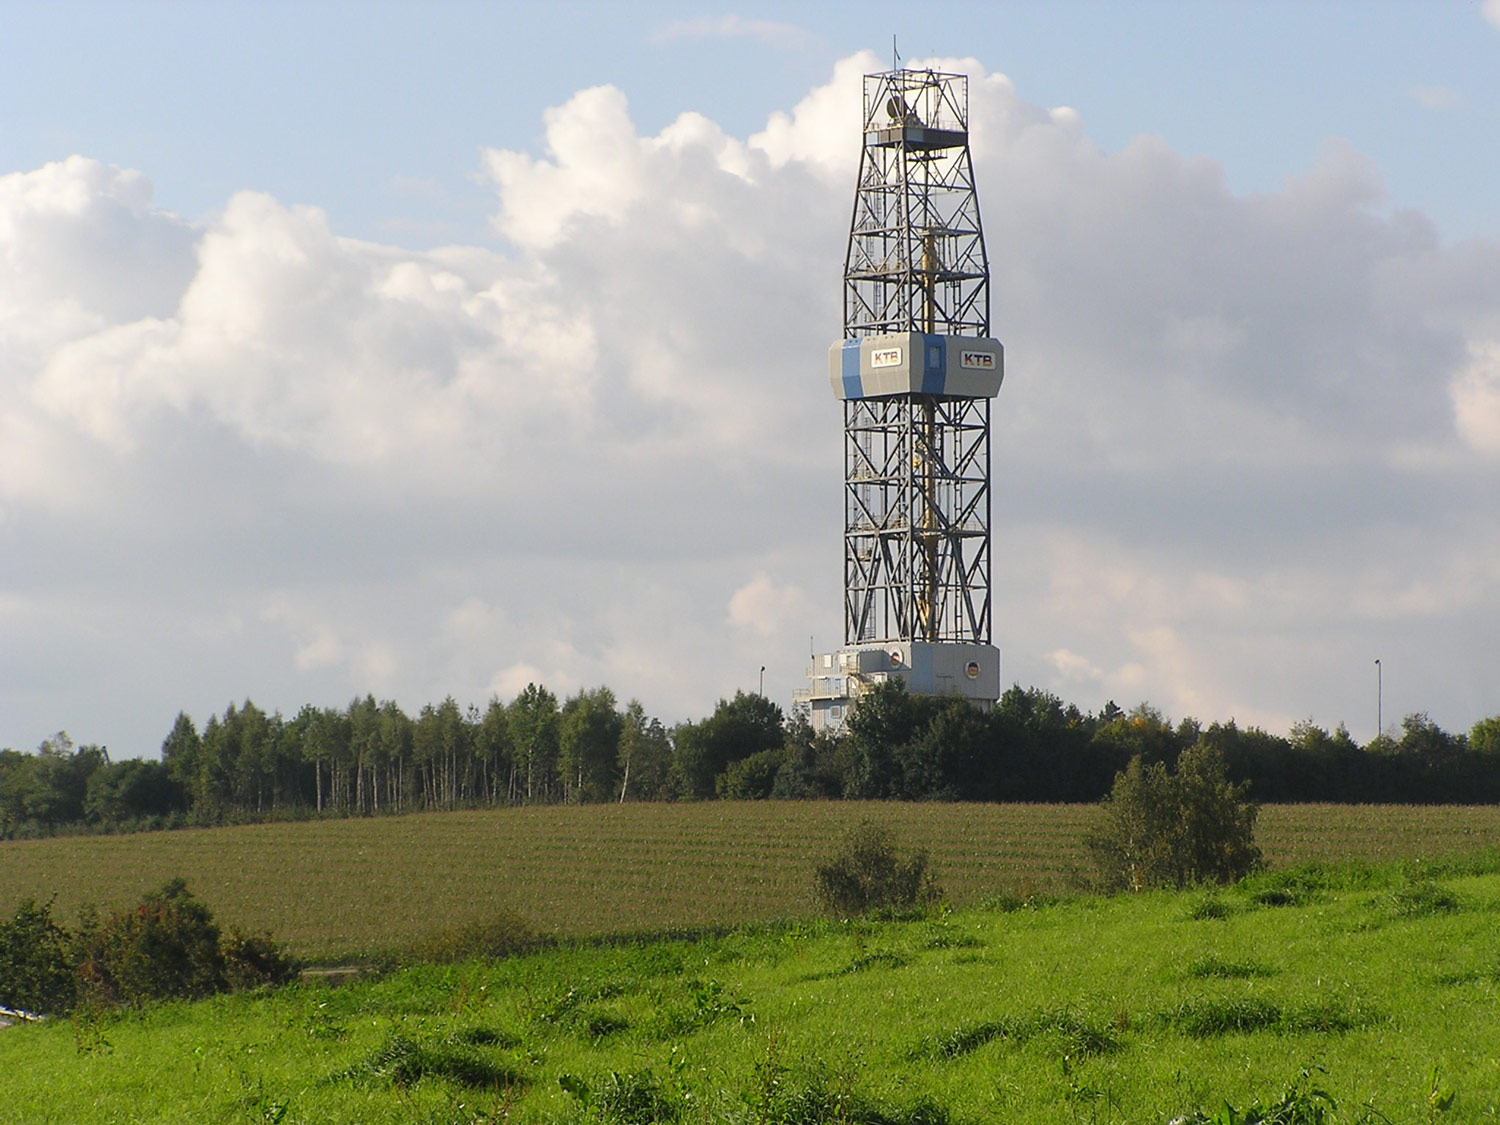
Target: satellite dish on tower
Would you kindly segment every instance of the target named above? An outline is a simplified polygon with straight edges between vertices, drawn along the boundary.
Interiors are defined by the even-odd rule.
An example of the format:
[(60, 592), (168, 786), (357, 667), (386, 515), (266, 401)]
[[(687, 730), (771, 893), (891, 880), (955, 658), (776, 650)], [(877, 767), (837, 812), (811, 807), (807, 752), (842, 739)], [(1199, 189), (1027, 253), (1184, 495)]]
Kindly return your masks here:
[(892, 122), (907, 125), (919, 125), (920, 121), (905, 99), (898, 94), (889, 97), (886, 108), (889, 118)]

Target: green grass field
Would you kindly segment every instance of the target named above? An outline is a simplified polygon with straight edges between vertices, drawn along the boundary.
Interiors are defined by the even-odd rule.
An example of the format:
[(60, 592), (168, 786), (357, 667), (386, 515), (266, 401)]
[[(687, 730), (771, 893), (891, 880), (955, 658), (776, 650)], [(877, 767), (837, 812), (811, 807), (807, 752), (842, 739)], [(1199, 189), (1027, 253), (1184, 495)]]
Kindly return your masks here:
[[(810, 871), (852, 825), (867, 817), (894, 828), (905, 843), (927, 847), (952, 903), (970, 905), (1004, 894), (1055, 893), (1073, 887), (1084, 866), (1079, 837), (1093, 810), (1086, 806), (733, 802), (528, 808), (0, 843), (0, 916), (8, 916), (23, 898), (56, 899), (55, 914), (69, 920), (83, 903), (115, 908), (180, 875), (223, 923), (270, 932), (302, 956), (325, 959), (380, 950), (509, 912), (542, 934), (567, 936), (709, 928), (813, 914)], [(1310, 862), (1375, 861), (1454, 854), (1500, 844), (1500, 807), (1297, 806), (1263, 807), (1258, 839), (1272, 868)]]
[(1231, 890), (1073, 899), (1022, 909), (973, 908), (919, 921), (762, 925), (711, 938), (565, 947), (509, 959), (423, 966), (339, 988), (311, 984), (108, 1016), (100, 1023), (61, 1021), (0, 1031), (0, 1122), (317, 1123), (644, 1122), (933, 1125), (991, 1122), (1169, 1122), (1185, 1114), (1277, 1100), (1304, 1072), (1336, 1102), (1331, 1122), (1492, 1122), (1500, 1112), (1500, 878), (1493, 857), (1469, 867), (1438, 868), (1436, 881), (1410, 883), (1398, 866), (1261, 878)]

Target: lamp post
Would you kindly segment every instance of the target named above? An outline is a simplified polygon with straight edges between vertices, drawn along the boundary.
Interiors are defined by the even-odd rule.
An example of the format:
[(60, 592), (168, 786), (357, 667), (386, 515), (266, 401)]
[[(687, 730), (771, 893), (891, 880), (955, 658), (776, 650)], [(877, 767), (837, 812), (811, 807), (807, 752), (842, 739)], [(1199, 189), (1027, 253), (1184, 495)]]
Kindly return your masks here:
[(766, 668), (765, 666), (760, 666), (760, 679), (759, 694), (764, 698), (764, 675)]
[(1377, 740), (1383, 736), (1383, 672), (1381, 660), (1377, 658), (1374, 662), (1377, 670)]

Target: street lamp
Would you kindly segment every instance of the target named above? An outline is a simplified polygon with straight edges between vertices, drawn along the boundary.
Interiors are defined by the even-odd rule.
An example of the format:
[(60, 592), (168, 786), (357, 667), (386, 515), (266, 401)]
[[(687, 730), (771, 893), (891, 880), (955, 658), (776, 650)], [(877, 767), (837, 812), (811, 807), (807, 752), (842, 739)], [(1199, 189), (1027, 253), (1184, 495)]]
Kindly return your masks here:
[(1377, 672), (1377, 741), (1383, 734), (1383, 715), (1382, 711), (1383, 703), (1383, 673), (1381, 660), (1377, 658), (1374, 662)]
[(766, 666), (760, 666), (760, 681), (759, 694), (764, 698), (764, 674), (766, 670)]

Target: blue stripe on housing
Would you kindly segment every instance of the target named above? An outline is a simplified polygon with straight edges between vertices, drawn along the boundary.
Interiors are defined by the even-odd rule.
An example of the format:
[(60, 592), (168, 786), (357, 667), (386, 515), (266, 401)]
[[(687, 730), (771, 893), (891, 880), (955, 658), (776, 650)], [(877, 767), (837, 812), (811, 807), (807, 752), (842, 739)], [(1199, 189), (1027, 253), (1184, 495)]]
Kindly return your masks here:
[(856, 338), (843, 340), (841, 356), (841, 369), (845, 399), (862, 399), (864, 395), (861, 378), (861, 341)]
[(944, 338), (937, 335), (925, 334), (921, 338), (923, 342), (922, 394), (944, 394), (946, 379), (946, 350)]

